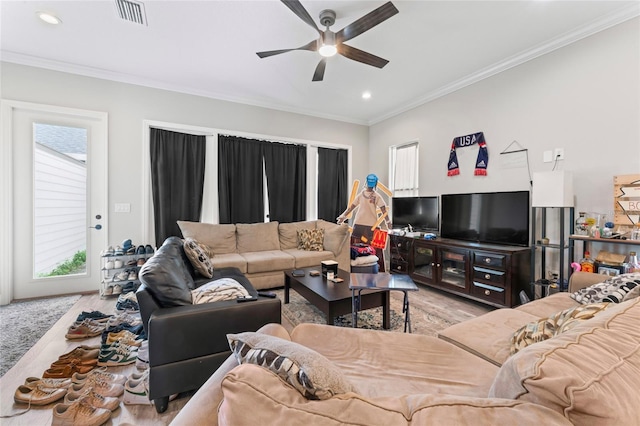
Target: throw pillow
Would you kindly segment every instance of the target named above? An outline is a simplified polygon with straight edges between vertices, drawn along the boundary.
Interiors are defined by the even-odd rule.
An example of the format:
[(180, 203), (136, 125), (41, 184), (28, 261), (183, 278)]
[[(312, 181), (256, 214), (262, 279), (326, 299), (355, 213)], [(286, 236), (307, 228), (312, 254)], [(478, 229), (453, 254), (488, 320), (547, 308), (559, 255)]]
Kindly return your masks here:
[(233, 300), (242, 297), (248, 297), (250, 295), (246, 288), (242, 286), (239, 282), (231, 278), (221, 278), (205, 284), (191, 291), (193, 304), (209, 303), (226, 300)]
[(561, 311), (547, 318), (542, 318), (537, 321), (529, 323), (520, 328), (512, 335), (510, 353), (512, 355), (534, 343), (546, 340), (562, 333), (572, 328), (581, 321), (587, 320), (592, 318), (612, 305), (609, 301), (586, 305), (581, 305)]
[(640, 285), (639, 285), (635, 287), (625, 295), (623, 301), (627, 302), (626, 301), (636, 298), (640, 296)]
[(202, 275), (208, 278), (212, 278), (213, 274), (213, 266), (207, 253), (195, 239), (191, 238), (186, 238), (184, 241), (183, 247), (186, 254), (194, 268)]
[(609, 302), (618, 303), (622, 302), (626, 294), (634, 288), (640, 285), (640, 273), (633, 273), (629, 274), (625, 274), (609, 278), (603, 282), (581, 289), (570, 295), (574, 300), (580, 303), (585, 304), (601, 302), (605, 301)]
[(303, 229), (297, 231), (298, 237), (298, 249), (309, 251), (323, 251), (324, 229)]
[(335, 395), (354, 391), (353, 387), (337, 367), (331, 361), (315, 351), (293, 342), (265, 334), (252, 332), (247, 332), (238, 334), (228, 334), (227, 338), (231, 349), (240, 364), (247, 363), (261, 366), (271, 371), (302, 394), (305, 398), (315, 400), (323, 400), (328, 399)]

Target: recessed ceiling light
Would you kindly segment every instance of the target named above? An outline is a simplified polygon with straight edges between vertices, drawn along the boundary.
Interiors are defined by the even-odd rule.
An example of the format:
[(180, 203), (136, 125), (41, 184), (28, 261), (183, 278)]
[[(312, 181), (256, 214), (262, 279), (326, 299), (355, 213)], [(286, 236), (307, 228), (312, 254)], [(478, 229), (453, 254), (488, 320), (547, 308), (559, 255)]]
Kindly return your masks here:
[(370, 92), (366, 91), (367, 92), (363, 92), (362, 97), (362, 98), (366, 100), (370, 99), (372, 95), (371, 94)]
[(46, 12), (39, 11), (35, 13), (37, 14), (37, 16), (43, 21), (50, 24), (55, 25), (60, 24), (62, 21), (56, 16), (50, 13)]

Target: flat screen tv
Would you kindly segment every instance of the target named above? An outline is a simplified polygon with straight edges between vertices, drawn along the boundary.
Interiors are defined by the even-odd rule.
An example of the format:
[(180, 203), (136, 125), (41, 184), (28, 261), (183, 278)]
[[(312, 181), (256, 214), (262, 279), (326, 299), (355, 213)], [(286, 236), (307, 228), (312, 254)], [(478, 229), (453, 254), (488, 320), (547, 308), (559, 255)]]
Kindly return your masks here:
[(392, 224), (394, 229), (399, 229), (411, 227), (416, 231), (437, 231), (439, 223), (439, 205), (437, 196), (424, 196), (420, 197), (396, 197), (392, 198), (391, 207), (391, 214)]
[(441, 196), (441, 237), (485, 243), (492, 243), (505, 245), (528, 246), (529, 240), (530, 196), (528, 191), (479, 193), (469, 194), (445, 194)]

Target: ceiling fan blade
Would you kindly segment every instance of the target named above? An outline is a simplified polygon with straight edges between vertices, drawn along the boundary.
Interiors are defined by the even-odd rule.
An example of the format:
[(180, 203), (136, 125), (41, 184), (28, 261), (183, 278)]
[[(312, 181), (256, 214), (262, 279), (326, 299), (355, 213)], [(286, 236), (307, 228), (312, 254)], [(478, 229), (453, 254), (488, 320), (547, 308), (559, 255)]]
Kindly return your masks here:
[(379, 68), (383, 68), (389, 61), (369, 53), (345, 44), (340, 44), (342, 45), (338, 45), (338, 53), (347, 58), (356, 61)]
[(313, 40), (305, 45), (297, 48), (283, 49), (279, 50), (265, 51), (256, 53), (260, 58), (264, 58), (284, 53), (292, 51), (299, 50), (317, 51), (317, 40)]
[(322, 81), (324, 76), (326, 65), (327, 58), (323, 58), (318, 64), (315, 71), (313, 76), (312, 81)]
[(319, 34), (321, 31), (317, 26), (315, 22), (301, 3), (297, 0), (280, 0), (301, 19), (306, 23), (315, 29)]
[(397, 8), (390, 2), (388, 2), (383, 5), (343, 28), (343, 29), (336, 33), (336, 37), (337, 43), (341, 43), (356, 37), (361, 34), (379, 24), (398, 13)]

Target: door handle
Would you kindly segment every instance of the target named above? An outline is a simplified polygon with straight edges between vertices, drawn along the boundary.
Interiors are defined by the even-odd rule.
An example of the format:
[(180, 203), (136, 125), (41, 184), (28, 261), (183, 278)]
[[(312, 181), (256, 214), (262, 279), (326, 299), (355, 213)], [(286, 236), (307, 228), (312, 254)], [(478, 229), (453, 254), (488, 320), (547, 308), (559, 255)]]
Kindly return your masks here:
[(90, 227), (88, 228), (93, 228), (97, 230), (103, 229), (101, 228), (103, 227), (99, 224), (95, 225), (97, 226)]

